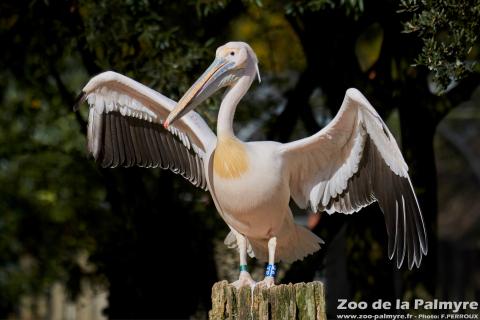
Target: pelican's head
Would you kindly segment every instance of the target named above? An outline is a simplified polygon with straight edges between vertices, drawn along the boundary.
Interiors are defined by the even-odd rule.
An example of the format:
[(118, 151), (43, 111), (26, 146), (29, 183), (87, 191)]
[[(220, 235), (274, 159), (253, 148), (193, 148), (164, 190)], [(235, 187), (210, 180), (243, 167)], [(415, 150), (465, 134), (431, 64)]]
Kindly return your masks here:
[(260, 82), (258, 67), (258, 60), (253, 50), (247, 43), (241, 42), (230, 42), (216, 49), (216, 56), (214, 61), (202, 75), (189, 89), (178, 102), (177, 105), (170, 113), (164, 124), (165, 128), (172, 124), (175, 120), (180, 118), (189, 111), (193, 109), (220, 89), (224, 87), (232, 86), (241, 78), (246, 76), (250, 78), (250, 84), (257, 73)]

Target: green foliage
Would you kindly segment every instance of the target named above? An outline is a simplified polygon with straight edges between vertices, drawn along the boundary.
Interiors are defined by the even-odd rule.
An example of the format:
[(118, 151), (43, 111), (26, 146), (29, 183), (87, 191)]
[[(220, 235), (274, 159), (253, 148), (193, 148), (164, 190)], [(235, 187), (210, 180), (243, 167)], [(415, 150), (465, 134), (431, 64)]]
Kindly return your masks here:
[(415, 62), (419, 65), (423, 65), (433, 72), (433, 78), (443, 92), (451, 82), (462, 79), (472, 72), (479, 72), (475, 69), (478, 62), (479, 56), (480, 14), (480, 3), (475, 0), (431, 0), (427, 1), (409, 0), (402, 0), (400, 12), (407, 12), (412, 15), (411, 20), (405, 23), (405, 32), (418, 34), (423, 43), (422, 51)]
[(309, 11), (314, 12), (322, 10), (329, 9), (339, 8), (345, 12), (347, 16), (353, 16), (354, 18), (358, 18), (364, 10), (364, 0), (343, 0), (339, 1), (325, 0), (303, 0), (299, 1), (288, 1), (285, 6), (285, 12), (289, 15), (293, 15), (302, 14)]
[(71, 79), (74, 86), (83, 73), (75, 65), (75, 58), (70, 56), (68, 48), (63, 55), (58, 51), (59, 47), (69, 42), (66, 27), (56, 19), (48, 20), (48, 15), (43, 15), (44, 4), (25, 6), (2, 3), (0, 18), (0, 37), (10, 48), (1, 52), (2, 111), (0, 118), (0, 314), (16, 305), (21, 294), (41, 292), (55, 281), (66, 281), (71, 270), (78, 269), (77, 256), (81, 250), (93, 250), (97, 244), (89, 231), (91, 216), (101, 216), (105, 210), (105, 196), (93, 166), (85, 161), (84, 151), (85, 139), (79, 132), (79, 126), (74, 115), (59, 94), (56, 79), (56, 69), (62, 67), (66, 79)]
[(96, 54), (98, 67), (103, 70), (115, 68), (116, 70), (156, 88), (173, 98), (177, 98), (187, 89), (193, 78), (213, 57), (214, 48), (210, 39), (205, 39), (203, 29), (194, 27), (197, 20), (181, 19), (186, 16), (195, 17), (197, 11), (193, 3), (189, 6), (172, 4), (143, 2), (105, 1), (84, 1), (79, 9), (85, 28), (88, 49)]
[[(112, 234), (124, 232), (133, 233), (132, 217), (117, 216), (107, 196), (105, 178), (91, 159), (86, 158), (84, 130), (85, 108), (81, 109), (83, 117), (74, 114), (71, 109), (74, 96), (93, 74), (110, 69), (126, 74), (173, 98), (178, 98), (213, 59), (214, 45), (205, 28), (200, 29), (195, 0), (185, 5), (174, 2), (122, 1), (72, 1), (57, 3), (42, 1), (23, 3), (9, 1), (0, 3), (0, 40), (10, 48), (0, 53), (0, 95), (2, 110), (0, 117), (0, 317), (16, 306), (21, 295), (41, 293), (55, 281), (68, 282), (72, 294), (78, 293), (80, 278), (100, 275), (82, 269), (78, 256), (86, 252), (90, 255), (105, 249), (105, 243)], [(146, 184), (154, 195), (158, 187), (158, 172), (152, 171)], [(205, 205), (201, 205), (196, 194), (193, 200), (185, 201), (185, 206), (195, 206), (194, 212), (205, 212)], [(96, 260), (96, 264), (101, 266), (104, 261)]]

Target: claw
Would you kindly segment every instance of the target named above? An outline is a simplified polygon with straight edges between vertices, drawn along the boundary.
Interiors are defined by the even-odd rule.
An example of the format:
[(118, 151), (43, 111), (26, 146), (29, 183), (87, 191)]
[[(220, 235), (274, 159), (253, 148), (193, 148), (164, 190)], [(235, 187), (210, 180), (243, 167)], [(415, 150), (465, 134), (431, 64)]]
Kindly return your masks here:
[(256, 285), (260, 287), (270, 288), (274, 286), (275, 286), (275, 282), (274, 277), (268, 276), (266, 276), (263, 280), (257, 283)]
[(241, 271), (240, 274), (239, 279), (231, 284), (233, 286), (234, 286), (237, 290), (244, 286), (249, 286), (252, 288), (254, 288), (256, 284), (256, 283), (252, 278), (249, 272), (243, 271)]

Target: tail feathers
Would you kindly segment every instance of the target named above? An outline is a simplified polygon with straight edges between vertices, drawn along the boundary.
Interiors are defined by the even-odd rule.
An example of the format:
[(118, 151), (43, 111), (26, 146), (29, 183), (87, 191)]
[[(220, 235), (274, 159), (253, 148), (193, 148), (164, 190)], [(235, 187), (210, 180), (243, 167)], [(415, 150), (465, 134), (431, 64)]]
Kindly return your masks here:
[(289, 263), (293, 262), (297, 260), (301, 260), (307, 256), (314, 253), (320, 249), (320, 244), (324, 244), (323, 240), (306, 228), (301, 226), (295, 225), (295, 230), (291, 232), (296, 235), (292, 235), (290, 239), (286, 238), (285, 241), (277, 242), (277, 253), (278, 259), (283, 261)]
[[(323, 240), (314, 234), (309, 230), (301, 226), (295, 225), (291, 232), (286, 235), (277, 236), (277, 244), (275, 256), (275, 262), (282, 261), (289, 263), (293, 262), (297, 260), (301, 260), (307, 256), (314, 253), (320, 249), (320, 244), (324, 244)], [(256, 258), (261, 261), (268, 261), (268, 239), (256, 240), (258, 239), (249, 239), (249, 243), (250, 243)]]
[(224, 241), (224, 244), (229, 248), (233, 249), (238, 247), (235, 235), (234, 234), (231, 230), (226, 237)]
[[(224, 244), (229, 248), (233, 249), (237, 249), (239, 247), (238, 246), (235, 234), (231, 231), (230, 231), (226, 237), (224, 241)], [(247, 239), (247, 253), (251, 258), (255, 257), (255, 255), (251, 245), (249, 241)]]

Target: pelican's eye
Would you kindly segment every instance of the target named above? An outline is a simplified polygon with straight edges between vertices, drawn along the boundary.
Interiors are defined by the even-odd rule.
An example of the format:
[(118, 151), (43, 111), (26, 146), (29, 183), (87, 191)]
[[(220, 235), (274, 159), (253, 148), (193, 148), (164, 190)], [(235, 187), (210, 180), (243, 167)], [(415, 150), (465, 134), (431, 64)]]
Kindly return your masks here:
[(231, 56), (234, 56), (235, 54), (234, 50), (233, 52), (232, 50), (230, 53)]

